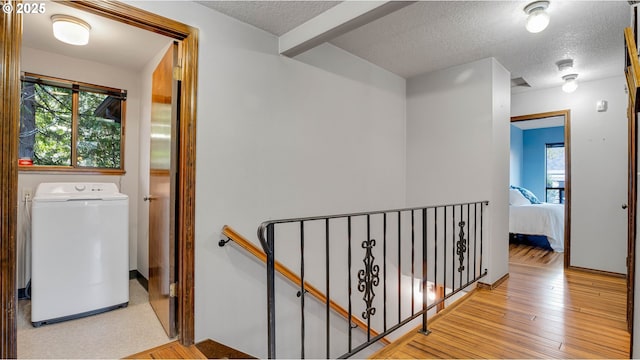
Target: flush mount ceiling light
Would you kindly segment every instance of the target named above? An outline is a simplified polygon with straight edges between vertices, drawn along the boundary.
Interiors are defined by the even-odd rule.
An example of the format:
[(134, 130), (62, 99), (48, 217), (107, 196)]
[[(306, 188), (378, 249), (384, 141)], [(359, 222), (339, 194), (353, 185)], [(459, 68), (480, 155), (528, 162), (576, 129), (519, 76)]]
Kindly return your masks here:
[(549, 5), (549, 1), (536, 1), (529, 4), (524, 8), (524, 12), (528, 15), (526, 26), (527, 30), (532, 33), (537, 33), (542, 31), (548, 26), (550, 19), (549, 15), (546, 11)]
[(91, 26), (86, 22), (80, 19), (71, 16), (58, 14), (51, 17), (53, 25), (53, 31), (54, 37), (60, 41), (73, 45), (88, 45)]
[(577, 89), (578, 85), (577, 80), (578, 74), (567, 74), (569, 75), (564, 75), (562, 78), (565, 82), (562, 87), (563, 92), (571, 93), (575, 91)]

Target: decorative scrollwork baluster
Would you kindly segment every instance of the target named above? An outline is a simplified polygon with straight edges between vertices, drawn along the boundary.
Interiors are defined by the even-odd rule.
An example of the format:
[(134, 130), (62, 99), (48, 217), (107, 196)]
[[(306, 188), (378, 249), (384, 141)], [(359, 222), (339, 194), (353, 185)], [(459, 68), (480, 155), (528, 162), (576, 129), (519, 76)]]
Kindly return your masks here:
[(373, 255), (372, 250), (376, 243), (375, 239), (367, 240), (362, 242), (362, 248), (366, 249), (366, 253), (363, 260), (365, 268), (358, 271), (358, 290), (364, 294), (363, 299), (366, 305), (366, 309), (362, 314), (363, 319), (367, 319), (371, 316), (375, 315), (376, 309), (372, 306), (373, 300), (375, 296), (374, 287), (379, 285), (379, 265), (374, 265), (375, 258)]
[(459, 239), (456, 243), (456, 253), (459, 258), (459, 266), (457, 270), (460, 273), (466, 269), (463, 263), (465, 258), (465, 253), (467, 250), (467, 248), (464, 231), (464, 226), (467, 224), (463, 221), (460, 221), (458, 225), (460, 228)]

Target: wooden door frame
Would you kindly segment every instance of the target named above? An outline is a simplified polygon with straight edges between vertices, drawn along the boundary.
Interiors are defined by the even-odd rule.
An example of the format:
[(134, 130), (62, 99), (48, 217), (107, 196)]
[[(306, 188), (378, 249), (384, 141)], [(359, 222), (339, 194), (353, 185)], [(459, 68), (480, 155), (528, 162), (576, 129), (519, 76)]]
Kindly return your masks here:
[(552, 117), (560, 116), (564, 116), (564, 131), (565, 153), (565, 195), (564, 218), (564, 268), (572, 268), (570, 263), (571, 235), (571, 135), (570, 137), (571, 129), (571, 113), (570, 109), (556, 111), (518, 116), (511, 117), (511, 123), (515, 122), (531, 120), (535, 120)]
[[(181, 23), (116, 1), (61, 1), (63, 4), (181, 41), (182, 46), (180, 52), (182, 85), (181, 90), (178, 162), (177, 219), (178, 283), (178, 308), (177, 325), (180, 342), (184, 345), (191, 345), (194, 341), (194, 231), (195, 211), (196, 105), (198, 62), (198, 29)], [(17, 337), (16, 318), (17, 314), (16, 263), (16, 250), (18, 171), (17, 160), (18, 149), (21, 45), (22, 37), (22, 17), (15, 12), (3, 13), (0, 32), (2, 43), (0, 57), (2, 71), (0, 89), (2, 107), (0, 111), (0, 141), (2, 148), (0, 163), (1, 205), (0, 236), (0, 358), (17, 358)]]
[(630, 355), (632, 354), (634, 306), (635, 278), (636, 246), (636, 232), (637, 196), (637, 111), (638, 113), (637, 105), (630, 102), (628, 106), (628, 205), (628, 222), (627, 226), (628, 230), (627, 239), (627, 258), (626, 262), (627, 268), (627, 328), (631, 336), (631, 344)]

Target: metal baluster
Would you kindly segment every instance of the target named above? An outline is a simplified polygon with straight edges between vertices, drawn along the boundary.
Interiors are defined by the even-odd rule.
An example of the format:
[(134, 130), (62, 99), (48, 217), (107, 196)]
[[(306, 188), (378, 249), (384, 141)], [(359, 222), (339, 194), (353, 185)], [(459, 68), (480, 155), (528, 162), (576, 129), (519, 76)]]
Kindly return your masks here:
[(349, 315), (348, 320), (348, 344), (349, 352), (353, 351), (352, 350), (352, 328), (351, 324), (352, 314), (352, 282), (351, 277), (352, 259), (351, 230), (351, 216), (347, 217), (348, 223), (348, 311)]
[(415, 221), (414, 212), (415, 211), (411, 210), (411, 314), (413, 315), (415, 314), (414, 307), (414, 290), (415, 286), (414, 285), (415, 273), (414, 269), (415, 265), (415, 233), (414, 229)]
[[(433, 290), (437, 292), (438, 284), (438, 249), (437, 245), (438, 239), (438, 208), (437, 206), (434, 210), (434, 286)], [(435, 301), (439, 301), (438, 297)]]
[(460, 227), (460, 231), (463, 235), (459, 238), (460, 244), (456, 250), (460, 252), (459, 257), (459, 266), (458, 270), (459, 276), (459, 288), (462, 288), (462, 284), (463, 276), (462, 272), (465, 268), (462, 268), (464, 261), (464, 255), (466, 251), (466, 240), (464, 237), (464, 224), (465, 226), (463, 211), (463, 206), (461, 205), (459, 206), (460, 212), (460, 221), (457, 225)]
[(422, 286), (423, 304), (422, 309), (423, 313), (422, 318), (422, 327), (421, 332), (428, 335), (427, 324), (428, 316), (427, 312), (428, 290), (427, 284), (428, 276), (428, 271), (427, 264), (428, 260), (427, 237), (427, 212), (426, 208), (422, 208), (422, 245), (423, 249), (422, 260)]
[(447, 222), (446, 224), (447, 216), (447, 206), (444, 206), (443, 230), (444, 231), (443, 235), (444, 239), (443, 258), (443, 287), (445, 290), (445, 294), (446, 296), (447, 274)]
[(305, 298), (304, 275), (304, 221), (300, 221), (300, 236), (301, 266), (300, 274), (301, 282), (300, 286), (301, 312), (301, 359), (305, 359), (305, 315), (304, 311), (305, 303)]
[[(371, 337), (371, 317), (369, 313), (369, 309), (367, 305), (367, 310), (366, 310), (368, 315), (367, 318), (367, 340), (370, 341)], [(371, 241), (370, 230), (370, 216), (371, 215), (367, 214), (367, 242)]]
[(325, 224), (326, 242), (325, 246), (326, 250), (326, 310), (326, 358), (330, 358), (330, 297), (330, 253), (329, 244), (330, 240), (329, 229), (329, 218), (325, 219)]
[(398, 269), (397, 273), (398, 287), (398, 323), (401, 322), (401, 293), (402, 289), (401, 280), (401, 265), (402, 267), (401, 258), (401, 213), (402, 212), (398, 211)]
[(270, 223), (267, 227), (267, 245), (268, 249), (264, 249), (267, 253), (267, 295), (268, 333), (268, 359), (276, 359), (276, 341), (275, 337), (276, 333), (275, 331), (276, 327), (275, 306), (275, 259), (274, 236), (274, 225)]
[(480, 228), (480, 274), (483, 274), (484, 272), (482, 268), (483, 266), (482, 261), (483, 263), (483, 242), (484, 222), (483, 218), (484, 210), (484, 204), (481, 204), (480, 209), (481, 207), (480, 216), (481, 225)]
[(477, 259), (478, 255), (477, 244), (477, 230), (478, 226), (477, 225), (478, 219), (477, 215), (478, 215), (477, 207), (478, 203), (475, 203), (474, 206), (474, 280), (477, 276)]
[(468, 239), (467, 244), (468, 244), (467, 249), (467, 279), (466, 277), (467, 283), (470, 279), (469, 277), (470, 275), (470, 254), (471, 256), (470, 247), (470, 237), (471, 239), (470, 230), (470, 204), (467, 204), (467, 235)]
[(456, 291), (455, 282), (455, 277), (456, 275), (455, 266), (456, 260), (455, 262), (456, 241), (455, 236), (456, 238), (456, 233), (455, 229), (456, 225), (455, 220), (455, 206), (452, 206), (452, 217), (451, 221), (452, 231), (452, 259), (451, 263), (452, 269), (452, 291)]
[(387, 263), (386, 259), (387, 259), (386, 251), (387, 231), (387, 226), (386, 211), (383, 215), (383, 304), (385, 304), (383, 308), (383, 332), (387, 332), (387, 305), (386, 307), (387, 297), (387, 289), (386, 285), (387, 273)]

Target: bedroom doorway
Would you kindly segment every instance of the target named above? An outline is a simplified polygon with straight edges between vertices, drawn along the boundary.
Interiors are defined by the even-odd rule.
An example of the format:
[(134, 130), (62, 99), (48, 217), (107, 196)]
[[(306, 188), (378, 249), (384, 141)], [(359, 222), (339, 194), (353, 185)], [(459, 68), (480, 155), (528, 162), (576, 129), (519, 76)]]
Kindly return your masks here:
[[(512, 130), (511, 167), (511, 184), (523, 188), (530, 187), (541, 202), (563, 204), (563, 228), (557, 236), (563, 239), (555, 239), (559, 244), (550, 244), (551, 248), (564, 250), (564, 268), (570, 267), (571, 233), (571, 168), (570, 119), (570, 109), (557, 111), (511, 117)], [(528, 134), (527, 141), (528, 150), (535, 152), (536, 157), (528, 161), (532, 168), (525, 172), (523, 154), (525, 150), (523, 138), (525, 131), (532, 131)], [(553, 160), (553, 156), (558, 157), (563, 155), (564, 170), (559, 169), (560, 159)], [(549, 163), (548, 157), (552, 156), (553, 165)], [(562, 143), (562, 153), (558, 150)]]

